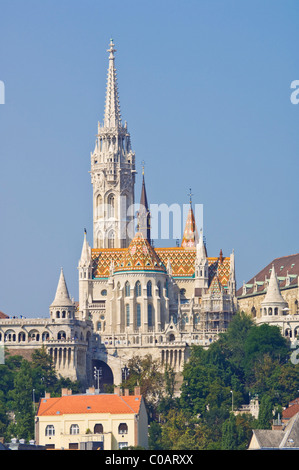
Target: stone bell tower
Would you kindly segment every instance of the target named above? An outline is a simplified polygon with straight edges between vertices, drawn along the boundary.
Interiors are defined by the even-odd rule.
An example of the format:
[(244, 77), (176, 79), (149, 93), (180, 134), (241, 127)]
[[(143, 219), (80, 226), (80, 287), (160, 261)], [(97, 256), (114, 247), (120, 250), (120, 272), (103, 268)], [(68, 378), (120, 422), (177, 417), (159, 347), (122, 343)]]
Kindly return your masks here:
[(134, 208), (135, 162), (135, 153), (132, 151), (130, 137), (126, 123), (122, 124), (119, 101), (115, 61), (113, 40), (111, 39), (109, 50), (109, 61), (104, 119), (103, 126), (98, 122), (98, 131), (94, 150), (91, 154), (91, 179), (93, 187), (93, 230), (94, 248), (124, 248), (128, 246), (134, 235)]

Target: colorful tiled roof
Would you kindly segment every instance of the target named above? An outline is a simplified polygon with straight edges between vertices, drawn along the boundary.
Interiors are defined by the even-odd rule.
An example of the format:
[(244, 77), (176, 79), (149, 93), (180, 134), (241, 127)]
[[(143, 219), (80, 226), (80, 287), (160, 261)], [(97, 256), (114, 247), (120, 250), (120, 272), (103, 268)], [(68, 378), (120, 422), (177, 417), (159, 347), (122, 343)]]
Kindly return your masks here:
[(190, 206), (184, 231), (181, 246), (183, 248), (195, 248), (199, 238), (198, 235), (195, 219), (191, 204), (190, 205)]
[(213, 279), (210, 285), (209, 289), (209, 293), (212, 298), (217, 297), (221, 294), (222, 289), (221, 288), (221, 284), (218, 275), (216, 274)]
[(140, 395), (121, 396), (114, 394), (99, 394), (97, 395), (76, 395), (64, 396), (56, 398), (42, 398), (40, 401), (37, 416), (49, 416), (71, 414), (101, 413), (118, 414), (139, 414), (142, 396)]
[[(160, 262), (166, 267), (169, 260), (172, 270), (172, 276), (175, 278), (190, 278), (194, 277), (195, 267), (196, 249), (185, 249), (180, 247), (162, 248), (155, 248), (151, 247), (151, 251), (155, 252)], [(128, 249), (92, 249), (93, 269), (93, 276), (96, 278), (107, 278), (109, 275), (111, 264), (113, 262), (115, 271), (123, 258)], [(230, 265), (230, 257), (223, 257), (221, 264), (219, 257), (208, 257), (209, 269), (209, 281), (210, 283), (218, 270), (218, 276), (220, 281), (223, 286), (227, 285), (229, 279)], [(126, 263), (129, 261), (129, 256), (127, 256)]]
[(129, 246), (124, 252), (120, 259), (115, 263), (114, 268), (114, 272), (131, 271), (156, 271), (165, 272), (165, 267), (157, 254), (146, 238), (144, 237), (142, 233), (138, 232), (133, 239)]

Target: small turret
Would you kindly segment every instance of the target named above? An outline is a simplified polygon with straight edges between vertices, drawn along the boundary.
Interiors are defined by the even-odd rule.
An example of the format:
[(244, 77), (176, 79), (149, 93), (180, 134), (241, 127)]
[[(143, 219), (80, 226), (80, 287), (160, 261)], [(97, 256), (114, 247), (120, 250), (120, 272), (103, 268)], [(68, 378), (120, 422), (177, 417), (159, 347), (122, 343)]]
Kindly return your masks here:
[(57, 288), (54, 300), (50, 306), (50, 314), (51, 318), (74, 318), (75, 309), (75, 305), (74, 301), (70, 298), (64, 275), (62, 267), (61, 270)]

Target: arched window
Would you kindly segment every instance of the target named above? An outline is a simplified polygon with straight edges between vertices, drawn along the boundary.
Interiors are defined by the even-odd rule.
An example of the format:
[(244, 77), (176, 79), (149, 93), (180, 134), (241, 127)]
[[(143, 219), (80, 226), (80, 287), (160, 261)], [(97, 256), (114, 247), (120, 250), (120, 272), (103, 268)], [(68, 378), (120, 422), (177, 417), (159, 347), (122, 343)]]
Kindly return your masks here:
[(151, 304), (148, 304), (148, 326), (153, 326), (153, 308)]
[(115, 233), (112, 229), (108, 234), (108, 248), (114, 248), (115, 246)]
[(45, 436), (54, 436), (55, 434), (55, 430), (54, 425), (47, 425), (45, 431)]
[(128, 427), (126, 423), (120, 423), (118, 429), (118, 433), (121, 434), (127, 434), (128, 432)]
[(138, 302), (137, 307), (136, 323), (136, 326), (139, 328), (141, 325), (141, 306)]
[(79, 428), (78, 424), (72, 424), (70, 427), (70, 434), (73, 435), (79, 434)]
[(98, 217), (102, 217), (103, 215), (103, 200), (101, 195), (100, 194), (97, 196), (96, 203), (97, 211), (97, 215)]
[(66, 335), (65, 331), (59, 331), (57, 337), (58, 340), (64, 340), (66, 339)]
[(161, 297), (161, 283), (159, 282), (157, 283), (158, 291), (158, 296)]
[(108, 197), (107, 204), (108, 202), (108, 218), (114, 217), (115, 215), (115, 199), (113, 194), (110, 194)]
[(141, 295), (141, 285), (140, 281), (137, 281), (135, 287), (135, 293), (136, 297), (142, 296)]
[(130, 307), (128, 303), (126, 306), (126, 325), (127, 327), (130, 326)]
[(103, 434), (103, 425), (101, 424), (95, 424), (94, 429), (94, 434)]
[(128, 297), (130, 296), (130, 285), (128, 281), (125, 283), (125, 296)]
[(147, 296), (150, 297), (152, 296), (152, 282), (150, 281), (148, 281), (147, 286)]

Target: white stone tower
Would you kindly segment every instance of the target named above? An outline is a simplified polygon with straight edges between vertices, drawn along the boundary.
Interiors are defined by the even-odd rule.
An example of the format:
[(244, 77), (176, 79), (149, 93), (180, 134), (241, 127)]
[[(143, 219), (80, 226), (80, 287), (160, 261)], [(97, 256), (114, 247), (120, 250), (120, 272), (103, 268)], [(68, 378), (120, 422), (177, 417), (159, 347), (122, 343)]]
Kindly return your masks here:
[(93, 226), (94, 248), (124, 248), (128, 246), (134, 235), (133, 221), (134, 217), (135, 155), (131, 148), (130, 135), (127, 128), (127, 123), (122, 124), (119, 101), (115, 61), (113, 40), (111, 39), (109, 50), (109, 63), (106, 94), (106, 100), (103, 127), (98, 122), (98, 130), (94, 151), (91, 155), (91, 179), (93, 187)]

